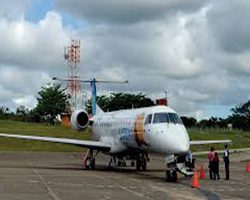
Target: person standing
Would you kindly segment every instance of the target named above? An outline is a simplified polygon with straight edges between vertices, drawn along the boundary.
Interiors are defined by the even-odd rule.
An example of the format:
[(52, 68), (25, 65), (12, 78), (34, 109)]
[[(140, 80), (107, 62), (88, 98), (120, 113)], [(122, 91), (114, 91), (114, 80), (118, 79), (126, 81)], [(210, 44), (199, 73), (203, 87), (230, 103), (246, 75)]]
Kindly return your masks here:
[(192, 160), (192, 152), (191, 151), (187, 151), (189, 152), (187, 153), (185, 158), (186, 166), (190, 168), (191, 168)]
[(212, 147), (211, 147), (209, 152), (208, 155), (208, 159), (209, 163), (208, 168), (209, 166), (209, 175), (210, 179), (213, 179), (213, 173), (212, 166), (213, 168), (212, 163), (213, 165), (214, 151), (215, 149)]
[(226, 178), (224, 179), (229, 180), (229, 154), (228, 145), (227, 144), (223, 147), (225, 147), (224, 154), (223, 152), (223, 157), (225, 165), (225, 168)]
[(185, 160), (185, 164), (189, 171), (193, 171), (195, 167), (195, 158), (193, 158), (192, 153), (190, 150), (186, 155)]
[(214, 180), (218, 179), (219, 180), (220, 179), (219, 170), (219, 159), (217, 151), (216, 153), (215, 151), (214, 156), (212, 163), (213, 177)]

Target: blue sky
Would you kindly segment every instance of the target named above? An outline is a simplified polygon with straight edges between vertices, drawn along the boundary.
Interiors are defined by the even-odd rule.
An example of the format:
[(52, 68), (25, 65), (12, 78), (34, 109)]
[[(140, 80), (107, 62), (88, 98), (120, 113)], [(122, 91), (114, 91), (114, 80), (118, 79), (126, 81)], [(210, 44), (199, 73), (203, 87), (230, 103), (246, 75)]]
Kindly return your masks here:
[(228, 106), (216, 105), (207, 105), (205, 106), (204, 107), (204, 112), (203, 116), (208, 117), (213, 116), (217, 117), (224, 118), (230, 115), (231, 114), (232, 114), (230, 110), (233, 107)]
[(35, 23), (39, 22), (42, 18), (43, 19), (47, 12), (54, 9), (54, 2), (51, 0), (32, 0), (31, 3), (27, 9), (26, 8), (25, 19), (28, 21)]
[[(33, 23), (37, 23), (44, 18), (47, 12), (55, 10), (54, 0), (32, 0), (30, 5), (29, 6), (26, 10), (24, 18), (26, 18), (24, 19)], [(62, 11), (56, 11), (59, 12), (63, 20), (63, 26), (70, 26), (75, 29), (82, 28), (83, 25), (84, 27), (84, 23), (71, 16), (70, 14)]]

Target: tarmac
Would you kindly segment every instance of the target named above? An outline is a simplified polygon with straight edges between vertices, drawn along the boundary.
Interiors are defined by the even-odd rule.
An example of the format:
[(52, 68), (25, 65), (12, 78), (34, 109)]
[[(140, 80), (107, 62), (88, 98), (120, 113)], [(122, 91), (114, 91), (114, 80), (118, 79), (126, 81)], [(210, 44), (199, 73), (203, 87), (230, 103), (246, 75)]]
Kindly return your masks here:
[(250, 173), (245, 173), (245, 166), (246, 162), (250, 161), (250, 152), (237, 154), (231, 157), (230, 170), (230, 180), (224, 180), (225, 176), (223, 161), (220, 161), (220, 171), (221, 179), (216, 181), (208, 179), (207, 159), (197, 159), (197, 167), (204, 163), (206, 179), (199, 179), (199, 183), (200, 189), (192, 188), (192, 179), (179, 174), (177, 183), (165, 182), (165, 174), (164, 157), (156, 155), (149, 156), (151, 160), (148, 164), (148, 170), (145, 172), (137, 172), (134, 167), (130, 167), (111, 169), (106, 168), (109, 158), (102, 155), (98, 156), (96, 161), (97, 169), (94, 171), (87, 171), (82, 169), (83, 154), (77, 153), (58, 153), (24, 152), (2, 152), (0, 155), (0, 200), (55, 200), (110, 199), (122, 199), (126, 200), (131, 199), (135, 200), (140, 199), (146, 200), (159, 199), (173, 199), (190, 200), (207, 199), (211, 200), (230, 199), (250, 199)]

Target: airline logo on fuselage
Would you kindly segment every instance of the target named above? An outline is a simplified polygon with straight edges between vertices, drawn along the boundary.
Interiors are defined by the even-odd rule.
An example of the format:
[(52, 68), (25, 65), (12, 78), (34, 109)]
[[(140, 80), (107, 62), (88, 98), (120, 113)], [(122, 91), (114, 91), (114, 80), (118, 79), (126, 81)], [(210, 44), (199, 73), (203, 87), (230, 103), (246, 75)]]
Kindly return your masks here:
[(138, 145), (139, 146), (143, 145), (147, 145), (147, 144), (144, 140), (144, 135), (143, 137), (144, 131), (144, 114), (141, 114), (137, 116), (135, 121), (134, 130), (134, 134), (135, 140)]

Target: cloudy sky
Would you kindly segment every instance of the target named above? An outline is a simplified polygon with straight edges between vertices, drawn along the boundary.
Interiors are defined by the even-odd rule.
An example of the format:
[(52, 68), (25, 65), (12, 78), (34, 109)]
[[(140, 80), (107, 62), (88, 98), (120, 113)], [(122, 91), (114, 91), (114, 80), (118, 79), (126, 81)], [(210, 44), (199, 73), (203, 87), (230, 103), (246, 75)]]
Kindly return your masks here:
[(53, 76), (62, 77), (67, 76), (67, 66), (63, 59), (63, 51), (72, 39), (80, 39), (82, 45), (80, 71), (82, 78), (97, 78), (107, 80), (130, 80), (128, 85), (98, 85), (98, 93), (102, 94), (109, 91), (138, 92), (143, 92), (153, 99), (164, 97), (167, 89), (170, 99), (170, 105), (176, 109), (181, 115), (193, 116), (198, 118), (214, 116), (225, 117), (230, 113), (230, 108), (247, 101), (250, 97), (250, 2), (245, 0), (170, 0), (166, 1), (160, 0), (69, 0), (0, 0), (0, 106), (7, 106), (14, 110), (21, 105), (31, 108), (35, 106), (37, 93)]

